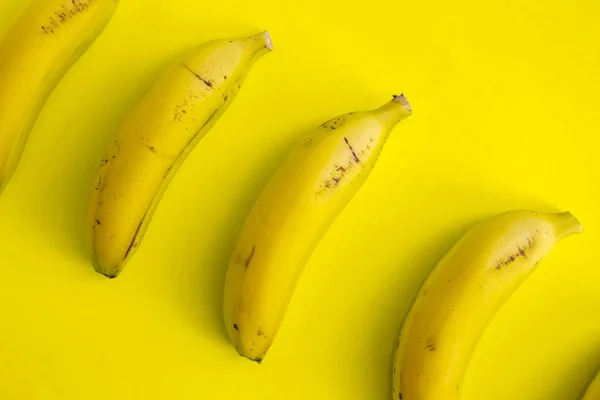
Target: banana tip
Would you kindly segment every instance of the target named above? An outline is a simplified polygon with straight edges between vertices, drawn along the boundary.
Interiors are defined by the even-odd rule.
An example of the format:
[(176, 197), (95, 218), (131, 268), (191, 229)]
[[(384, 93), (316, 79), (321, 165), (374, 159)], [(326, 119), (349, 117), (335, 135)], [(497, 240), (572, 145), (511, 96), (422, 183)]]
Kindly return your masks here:
[(260, 365), (263, 361), (264, 357), (258, 356), (254, 357), (249, 355), (245, 355), (238, 352), (241, 356), (247, 359)]
[(412, 113), (412, 110), (410, 104), (408, 100), (404, 95), (402, 92), (400, 95), (393, 95), (393, 102), (398, 103), (404, 106), (404, 107), (408, 112)]
[(114, 268), (110, 270), (106, 270), (105, 268), (102, 268), (97, 258), (95, 256), (92, 261), (92, 265), (95, 271), (100, 274), (112, 280), (113, 279), (117, 278), (120, 272), (119, 268)]
[(119, 274), (119, 272), (108, 272), (95, 269), (96, 271), (97, 272), (102, 275), (111, 280), (117, 278)]

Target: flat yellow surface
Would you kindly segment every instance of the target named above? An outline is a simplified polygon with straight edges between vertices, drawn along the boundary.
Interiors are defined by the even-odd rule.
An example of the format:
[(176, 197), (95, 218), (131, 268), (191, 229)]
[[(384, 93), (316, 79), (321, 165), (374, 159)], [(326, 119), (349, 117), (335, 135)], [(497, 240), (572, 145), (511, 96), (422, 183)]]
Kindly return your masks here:
[[(60, 83), (38, 120), (16, 175), (0, 199), (0, 400), (142, 399), (390, 399), (392, 355), (400, 325), (420, 284), (437, 261), (473, 223), (494, 213), (515, 208), (548, 211), (569, 210), (581, 220), (587, 232), (562, 241), (495, 318), (482, 339), (469, 370), (464, 399), (573, 400), (600, 364), (600, 144), (600, 4), (595, 0), (428, 1), (229, 0), (224, 2), (189, 0), (124, 0), (106, 31)], [(415, 113), (393, 133), (372, 176), (323, 239), (308, 265), (279, 336), (262, 366), (235, 355), (222, 324), (221, 305), (225, 269), (238, 231), (264, 183), (304, 131), (340, 113), (377, 107), (402, 90), (410, 100)], [(84, 250), (83, 219), (95, 171), (115, 129), (169, 57), (212, 38), (245, 36), (269, 28), (277, 49), (256, 64), (234, 105), (194, 151), (168, 189), (137, 255), (118, 279), (111, 282), (93, 271)], [(0, 33), (23, 5), (21, 0), (0, 1)]]

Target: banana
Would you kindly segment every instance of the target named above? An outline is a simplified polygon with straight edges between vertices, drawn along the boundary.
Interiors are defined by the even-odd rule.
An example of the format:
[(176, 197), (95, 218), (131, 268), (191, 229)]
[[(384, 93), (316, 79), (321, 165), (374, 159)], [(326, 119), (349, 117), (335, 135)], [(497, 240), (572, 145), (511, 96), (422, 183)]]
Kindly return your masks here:
[(300, 145), (291, 153), (266, 186), (254, 206), (243, 227), (228, 267), (224, 296), (224, 317), (227, 331), (239, 354), (251, 360), (261, 363), (277, 334), (302, 271), (317, 244), (338, 215), (359, 189), (370, 174), (389, 135), (396, 125), (412, 113), (405, 97), (401, 95), (376, 110), (342, 115), (323, 124), (306, 137)]
[(398, 344), (393, 372), (393, 400), (459, 400), (467, 367), (476, 346), (484, 330), (496, 312), (550, 251), (557, 241), (569, 235), (583, 231), (581, 225), (570, 213), (544, 214), (528, 211), (511, 211), (490, 218), (478, 224), (463, 237), (436, 266), (425, 281), (404, 323)]
[(600, 372), (587, 388), (584, 393), (580, 396), (581, 400), (600, 400)]
[(155, 210), (176, 171), (198, 142), (226, 110), (237, 94), (249, 70), (256, 60), (273, 48), (269, 33), (264, 32), (251, 37), (235, 40), (217, 40), (201, 45), (168, 67), (146, 93), (119, 129), (108, 153), (102, 161), (92, 193), (87, 220), (88, 241), (93, 255), (92, 263), (96, 271), (110, 278), (117, 277), (140, 245)]
[(93, 42), (109, 22), (117, 7), (119, 0), (33, 0), (6, 33), (0, 43), (0, 194), (12, 176), (20, 159), (31, 130), (41, 110), (52, 91), (68, 70)]

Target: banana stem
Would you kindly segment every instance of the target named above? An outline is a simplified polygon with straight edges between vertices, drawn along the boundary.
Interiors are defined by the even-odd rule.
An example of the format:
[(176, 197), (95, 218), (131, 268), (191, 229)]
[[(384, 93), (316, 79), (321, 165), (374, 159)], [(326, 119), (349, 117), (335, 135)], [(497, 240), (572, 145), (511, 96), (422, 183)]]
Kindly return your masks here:
[(268, 50), (273, 50), (273, 44), (272, 39), (268, 31), (264, 31), (262, 34), (264, 37), (265, 43)]
[(393, 95), (393, 100), (391, 100), (395, 103), (398, 103), (404, 106), (406, 110), (410, 113), (412, 113), (412, 111), (409, 103), (407, 98), (405, 97), (403, 93), (400, 95)]
[(373, 112), (382, 124), (389, 126), (391, 128), (412, 114), (412, 111), (409, 103), (406, 97), (402, 94), (400, 95), (394, 95), (392, 100), (377, 109), (373, 110)]
[(268, 31), (264, 31), (258, 34), (248, 37), (243, 40), (252, 43), (252, 47), (254, 47), (255, 51), (255, 59), (262, 55), (273, 50), (273, 42), (271, 37)]

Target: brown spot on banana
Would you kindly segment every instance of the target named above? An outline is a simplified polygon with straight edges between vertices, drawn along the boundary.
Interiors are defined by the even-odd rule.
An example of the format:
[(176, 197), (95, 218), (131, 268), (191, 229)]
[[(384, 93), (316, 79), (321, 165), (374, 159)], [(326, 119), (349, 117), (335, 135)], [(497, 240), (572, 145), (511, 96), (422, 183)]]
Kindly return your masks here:
[(437, 346), (433, 338), (429, 337), (431, 338), (428, 338), (426, 343), (425, 348), (426, 349), (430, 351), (435, 351), (437, 347)]
[(97, 181), (95, 188), (96, 191), (102, 191), (103, 187), (103, 183), (104, 177), (102, 174), (100, 174)]
[(342, 126), (345, 122), (345, 118), (341, 117), (338, 117), (333, 119), (322, 124), (322, 127), (326, 129), (334, 130)]
[(247, 270), (254, 256), (255, 252), (255, 250), (256, 246), (253, 246), (251, 252), (247, 258), (245, 259), (244, 264), (246, 270)]
[(343, 138), (351, 153), (355, 162), (358, 163), (360, 163), (360, 160), (357, 155), (353, 148), (350, 144), (347, 138), (345, 137)]
[(124, 255), (123, 260), (126, 260), (131, 252), (138, 246), (137, 239), (138, 236), (145, 220), (147, 214), (145, 214), (142, 218), (134, 234), (131, 242), (129, 246)]
[(198, 79), (203, 82), (206, 86), (212, 89), (213, 87), (213, 83), (210, 81), (203, 78), (198, 74), (195, 72), (188, 66), (184, 63), (182, 65), (191, 73)]
[[(41, 26), (42, 31), (46, 34), (52, 34), (63, 25), (67, 24), (77, 16), (85, 12), (90, 6), (93, 3), (98, 0), (71, 0), (71, 5), (67, 6), (63, 4), (59, 10), (52, 13), (48, 18), (48, 22)], [(118, 0), (113, 1), (117, 4)]]
[(322, 184), (321, 188), (316, 193), (317, 195), (321, 195), (328, 189), (336, 187), (341, 181), (345, 176), (348, 171), (350, 171), (355, 163), (351, 160), (349, 160), (348, 165), (344, 166), (337, 164), (334, 165), (332, 170), (328, 173), (331, 177), (326, 179)]
[(532, 236), (527, 239), (527, 245), (524, 246), (518, 245), (516, 250), (505, 257), (500, 258), (497, 262), (495, 266), (495, 270), (500, 270), (505, 267), (508, 266), (515, 261), (520, 258), (528, 258), (528, 251), (532, 248), (535, 243), (535, 237)]

